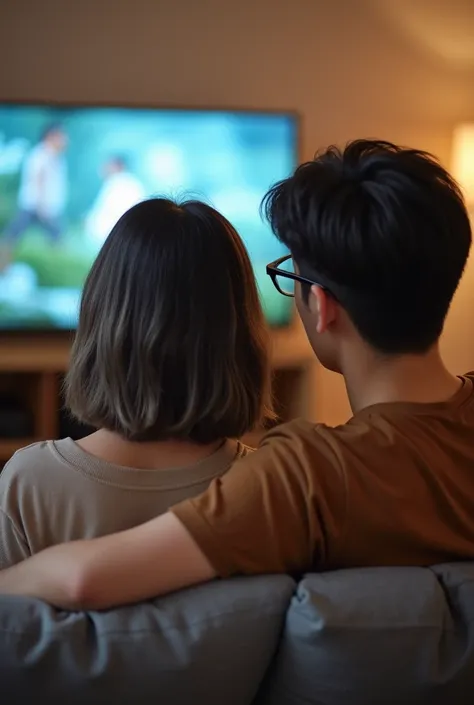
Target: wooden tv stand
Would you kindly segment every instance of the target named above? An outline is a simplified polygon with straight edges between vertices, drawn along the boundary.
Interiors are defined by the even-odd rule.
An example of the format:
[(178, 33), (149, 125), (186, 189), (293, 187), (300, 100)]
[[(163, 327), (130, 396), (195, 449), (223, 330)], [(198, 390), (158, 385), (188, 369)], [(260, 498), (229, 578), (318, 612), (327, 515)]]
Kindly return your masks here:
[[(0, 397), (12, 397), (29, 410), (32, 421), (32, 433), (26, 437), (5, 438), (0, 436), (0, 466), (19, 448), (37, 441), (59, 437), (59, 415), (61, 404), (61, 379), (67, 369), (72, 337), (68, 335), (21, 335), (17, 333), (10, 335), (4, 333), (0, 338)], [(295, 322), (289, 328), (272, 330), (272, 362), (275, 374), (274, 383), (276, 405), (280, 418), (284, 420), (297, 416), (312, 417), (314, 359), (301, 326)], [(247, 440), (254, 443), (257, 437), (253, 436)]]

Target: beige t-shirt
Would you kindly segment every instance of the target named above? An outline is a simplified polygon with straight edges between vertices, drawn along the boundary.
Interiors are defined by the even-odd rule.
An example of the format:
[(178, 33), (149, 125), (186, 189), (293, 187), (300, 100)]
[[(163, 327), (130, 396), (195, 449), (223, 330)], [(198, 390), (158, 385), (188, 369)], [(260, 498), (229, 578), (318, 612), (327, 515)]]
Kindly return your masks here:
[(228, 470), (234, 461), (246, 455), (251, 450), (239, 442), (228, 440), (212, 455), (191, 466), (154, 470), (123, 467), (106, 462), (87, 453), (70, 438), (37, 443), (18, 451), (0, 473), (0, 569), (6, 568), (51, 545), (71, 540), (97, 537), (134, 527), (166, 511), (174, 504), (203, 492), (212, 480), (221, 476)]

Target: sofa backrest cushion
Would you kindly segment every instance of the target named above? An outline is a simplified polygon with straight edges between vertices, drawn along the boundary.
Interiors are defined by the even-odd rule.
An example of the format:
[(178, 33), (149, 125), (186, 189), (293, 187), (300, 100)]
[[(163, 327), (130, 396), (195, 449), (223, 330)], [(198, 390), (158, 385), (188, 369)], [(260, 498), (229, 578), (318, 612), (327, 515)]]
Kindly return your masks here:
[(416, 568), (386, 568), (349, 570), (306, 576), (299, 585), (287, 615), (285, 629), (274, 664), (257, 701), (258, 705), (312, 705), (421, 705), (471, 705), (474, 701), (474, 564), (455, 564), (430, 569)]
[(49, 705), (104, 705), (155, 705), (159, 703), (177, 705), (250, 705), (275, 652), (287, 609), (296, 586), (288, 576), (268, 576), (214, 582), (147, 603), (106, 612), (68, 613), (57, 611), (37, 600), (8, 596), (0, 598), (0, 701), (6, 704), (34, 702), (39, 698)]

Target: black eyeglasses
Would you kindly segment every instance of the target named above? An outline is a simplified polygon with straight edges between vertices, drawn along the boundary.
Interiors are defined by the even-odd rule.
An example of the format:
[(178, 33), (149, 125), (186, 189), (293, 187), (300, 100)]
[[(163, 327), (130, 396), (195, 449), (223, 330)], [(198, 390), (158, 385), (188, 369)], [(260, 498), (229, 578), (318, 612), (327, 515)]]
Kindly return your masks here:
[[(285, 255), (267, 265), (266, 270), (278, 292), (285, 296), (294, 297), (294, 282), (297, 281), (311, 286), (316, 285), (324, 289), (326, 288), (319, 283), (295, 273), (293, 269), (293, 259), (291, 255)], [(281, 265), (288, 262), (288, 268), (282, 269)]]

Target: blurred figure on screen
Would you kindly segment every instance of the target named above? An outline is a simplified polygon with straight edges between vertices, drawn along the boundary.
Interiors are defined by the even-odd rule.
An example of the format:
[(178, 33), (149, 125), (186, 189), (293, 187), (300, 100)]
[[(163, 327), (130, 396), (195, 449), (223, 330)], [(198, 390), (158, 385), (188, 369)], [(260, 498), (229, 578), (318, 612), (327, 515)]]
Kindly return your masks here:
[(120, 217), (129, 209), (147, 197), (145, 190), (138, 178), (130, 172), (126, 158), (120, 155), (115, 155), (106, 161), (103, 167), (103, 184), (89, 213), (86, 220), (86, 230), (89, 237), (96, 243), (101, 246)]
[(49, 237), (54, 244), (58, 243), (61, 237), (62, 229), (61, 221), (65, 209), (67, 198), (67, 172), (64, 154), (68, 141), (66, 133), (60, 124), (51, 124), (44, 131), (39, 141), (26, 156), (23, 164), (18, 195), (17, 212), (4, 231), (4, 243), (13, 247), (26, 230), (32, 225), (39, 226)]

